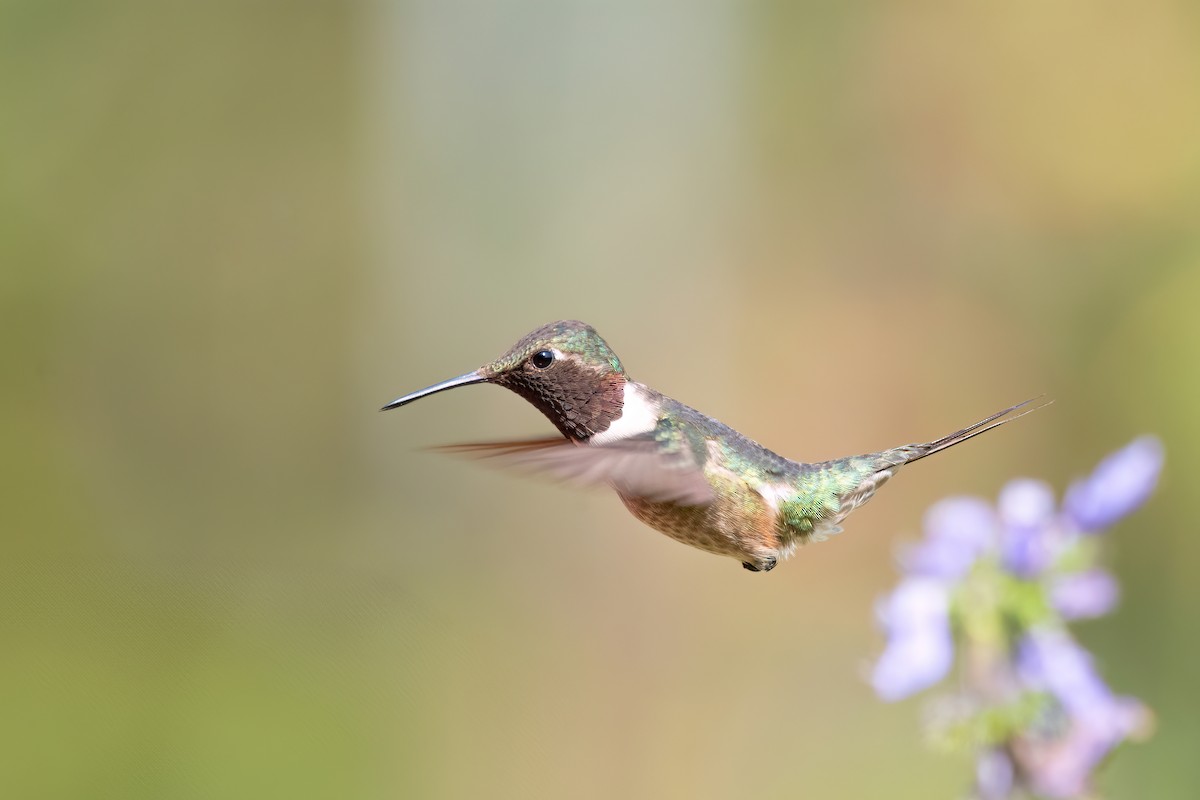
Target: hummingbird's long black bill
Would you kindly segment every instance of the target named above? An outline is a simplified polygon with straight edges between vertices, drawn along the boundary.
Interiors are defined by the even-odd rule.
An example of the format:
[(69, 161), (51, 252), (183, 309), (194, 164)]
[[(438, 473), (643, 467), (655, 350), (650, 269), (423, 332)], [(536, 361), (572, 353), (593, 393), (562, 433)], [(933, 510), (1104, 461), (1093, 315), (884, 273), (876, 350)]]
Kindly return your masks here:
[(455, 378), (444, 381), (401, 397), (382, 407), (381, 411), (397, 408), (429, 395), (461, 386), (484, 382), (488, 379), (481, 374), (478, 370)]

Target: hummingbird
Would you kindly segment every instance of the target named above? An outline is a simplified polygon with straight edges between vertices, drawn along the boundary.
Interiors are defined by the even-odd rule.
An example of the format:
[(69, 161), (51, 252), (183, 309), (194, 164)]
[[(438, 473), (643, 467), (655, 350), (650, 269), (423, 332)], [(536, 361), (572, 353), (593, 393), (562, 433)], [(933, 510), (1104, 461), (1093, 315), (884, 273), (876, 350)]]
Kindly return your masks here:
[(795, 462), (770, 450), (724, 424), (629, 377), (618, 357), (591, 325), (571, 320), (551, 322), (528, 333), (498, 358), (473, 371), (397, 398), (380, 410), (395, 409), (432, 394), (471, 384), (492, 383), (516, 392), (543, 413), (562, 435), (543, 438), (451, 445), (437, 449), (485, 458), (582, 485), (610, 485), (636, 519), (680, 542), (708, 552), (737, 559), (747, 571), (768, 572), (806, 543), (820, 541), (841, 531), (844, 518), (867, 502), (902, 466), (937, 453), (1015, 419), (1041, 406), (1012, 415), (1034, 401), (1028, 399), (942, 438), (866, 454), (813, 463)]

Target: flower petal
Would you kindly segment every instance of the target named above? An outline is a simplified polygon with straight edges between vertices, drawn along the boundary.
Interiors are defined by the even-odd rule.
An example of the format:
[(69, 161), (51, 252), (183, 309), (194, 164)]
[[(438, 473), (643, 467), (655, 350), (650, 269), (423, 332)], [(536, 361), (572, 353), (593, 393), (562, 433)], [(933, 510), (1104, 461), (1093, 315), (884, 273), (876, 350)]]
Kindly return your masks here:
[(1065, 630), (1039, 628), (1031, 631), (1022, 639), (1018, 647), (1017, 664), (1019, 677), (1032, 689), (1050, 692), (1073, 718), (1081, 716), (1090, 710), (1111, 703), (1111, 692), (1095, 670), (1090, 654), (1075, 642)]
[(888, 642), (872, 673), (871, 682), (877, 694), (882, 698), (890, 701), (902, 699), (935, 683), (947, 674), (953, 659), (953, 645), (949, 623), (949, 600), (946, 588), (938, 581), (911, 577), (902, 582), (878, 610), (879, 617), (888, 634)]
[(962, 496), (947, 498), (934, 504), (927, 512), (923, 521), (927, 538), (961, 542), (979, 551), (984, 550), (993, 543), (996, 531), (996, 515), (991, 505), (981, 498)]
[(1046, 482), (1032, 479), (1020, 478), (1009, 482), (1001, 492), (998, 501), (999, 512), (1002, 520), (1006, 525), (1022, 527), (1040, 527), (1049, 523), (1054, 517), (1056, 508), (1054, 491)]
[(1090, 796), (1093, 772), (1103, 761), (1112, 749), (1126, 739), (1137, 736), (1150, 726), (1150, 713), (1136, 699), (1120, 697), (1101, 705), (1084, 716), (1071, 719), (1065, 731), (1050, 739), (1028, 739), (1018, 742), (1016, 752), (1032, 788), (1038, 795), (1054, 798), (1073, 798), (1085, 795)]
[(1050, 566), (1054, 557), (1054, 522), (1056, 514), (1054, 492), (1047, 483), (1031, 479), (1018, 479), (1008, 483), (1001, 492), (998, 502), (1000, 516), (1004, 526), (1001, 537), (1001, 557), (1006, 567), (1015, 574), (1024, 578), (1034, 577)]
[(910, 549), (901, 560), (906, 571), (912, 574), (952, 580), (963, 577), (982, 553), (993, 545), (997, 526), (995, 513), (985, 501), (970, 497), (952, 497), (941, 501), (930, 508), (925, 517), (926, 539)]
[(1064, 509), (1068, 517), (1084, 532), (1093, 532), (1107, 527), (1137, 508), (1147, 500), (1157, 483), (1164, 459), (1164, 451), (1161, 442), (1153, 436), (1144, 436), (1104, 459), (1090, 476), (1072, 485), (1064, 499)]
[(982, 751), (976, 760), (976, 794), (979, 800), (1009, 800), (1014, 784), (1014, 766), (1010, 758), (1003, 750), (994, 748)]
[(1065, 619), (1070, 620), (1099, 617), (1109, 613), (1115, 606), (1119, 597), (1119, 586), (1111, 574), (1101, 569), (1092, 569), (1086, 571), (1065, 575), (1057, 579), (1050, 587), (1050, 595), (1051, 603)]

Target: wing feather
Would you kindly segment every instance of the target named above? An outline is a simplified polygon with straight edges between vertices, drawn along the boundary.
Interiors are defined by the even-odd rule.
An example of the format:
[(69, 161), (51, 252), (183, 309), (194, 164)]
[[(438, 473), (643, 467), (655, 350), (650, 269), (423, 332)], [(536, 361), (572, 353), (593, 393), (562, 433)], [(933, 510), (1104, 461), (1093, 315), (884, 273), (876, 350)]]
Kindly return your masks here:
[(669, 502), (691, 506), (707, 505), (713, 498), (712, 490), (704, 476), (702, 468), (682, 450), (669, 451), (651, 437), (636, 437), (599, 445), (577, 444), (565, 438), (549, 438), (460, 444), (437, 447), (437, 451), (489, 460), (504, 466), (551, 477), (579, 486), (609, 485), (623, 493), (656, 502)]

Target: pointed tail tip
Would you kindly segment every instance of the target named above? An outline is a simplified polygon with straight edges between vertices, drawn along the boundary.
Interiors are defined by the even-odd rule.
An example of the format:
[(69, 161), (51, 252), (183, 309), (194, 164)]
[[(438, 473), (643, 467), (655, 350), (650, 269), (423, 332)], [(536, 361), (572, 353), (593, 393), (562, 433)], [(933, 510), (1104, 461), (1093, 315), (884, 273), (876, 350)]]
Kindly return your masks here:
[[(1038, 395), (999, 411), (980, 421), (952, 435), (953, 436), (974, 432), (983, 432), (999, 425), (1007, 423), (1040, 409), (1053, 404), (1054, 400), (1050, 399), (1028, 408), (1033, 403), (1046, 398), (1046, 392)], [(1012, 413), (1021, 410), (1017, 415)]]
[(1019, 404), (1014, 406), (1005, 413), (1006, 414), (1029, 405), (1038, 401), (1043, 401), (1023, 411), (1019, 414), (1012, 418), (1013, 419), (1046, 407), (1055, 403), (1055, 398), (1046, 399), (1048, 394), (1042, 393)]
[[(988, 418), (990, 420), (997, 419), (1045, 398), (1048, 395), (1044, 392), (1040, 394), (1023, 401), (995, 414)], [(1045, 407), (1054, 403), (1054, 399), (1049, 399), (1031, 408), (1027, 409), (1023, 413), (1028, 413)]]
[[(997, 412), (982, 420), (942, 438), (929, 443), (921, 448), (920, 452), (904, 463), (910, 463), (954, 446), (1041, 409), (1053, 403), (1053, 398), (1029, 408), (1025, 407), (1046, 397), (1044, 393)], [(1012, 413), (1020, 409), (1020, 413)]]

